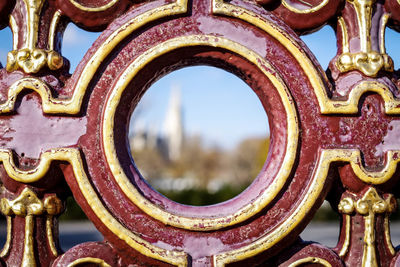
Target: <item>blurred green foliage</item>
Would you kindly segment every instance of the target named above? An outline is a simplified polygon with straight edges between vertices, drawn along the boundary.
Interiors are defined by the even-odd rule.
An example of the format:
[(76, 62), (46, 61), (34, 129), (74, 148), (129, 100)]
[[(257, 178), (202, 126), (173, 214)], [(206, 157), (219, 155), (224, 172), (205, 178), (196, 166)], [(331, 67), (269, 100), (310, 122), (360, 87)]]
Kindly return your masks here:
[(205, 189), (194, 189), (178, 191), (163, 191), (165, 192), (160, 191), (161, 194), (174, 201), (183, 204), (197, 206), (201, 206), (210, 205), (222, 202), (230, 199), (240, 194), (247, 186), (238, 187), (234, 187), (226, 185), (219, 190), (214, 193), (211, 193)]
[(72, 196), (67, 199), (66, 207), (66, 211), (61, 215), (59, 219), (62, 221), (84, 220), (88, 220), (87, 216), (85, 214)]

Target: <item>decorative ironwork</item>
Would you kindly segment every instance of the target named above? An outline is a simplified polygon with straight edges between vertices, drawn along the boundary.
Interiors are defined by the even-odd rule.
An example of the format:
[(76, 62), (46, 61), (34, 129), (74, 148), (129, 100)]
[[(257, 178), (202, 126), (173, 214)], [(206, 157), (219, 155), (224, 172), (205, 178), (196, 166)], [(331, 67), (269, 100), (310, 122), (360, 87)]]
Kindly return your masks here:
[[(5, 0), (0, 3), (0, 27), (10, 26), (13, 34), (13, 50), (9, 52), (6, 67), (0, 69), (0, 171), (1, 175), (0, 210), (7, 218), (7, 240), (0, 254), (0, 266), (81, 266), (85, 264), (104, 266), (221, 266), (230, 265), (301, 266), (311, 264), (326, 266), (399, 266), (400, 258), (390, 239), (389, 216), (396, 208), (400, 146), (398, 142), (400, 104), (397, 75), (391, 58), (385, 50), (385, 28), (391, 27), (397, 30), (400, 19), (400, 3), (396, 0), (375, 1), (371, 0), (276, 1), (272, 0), (244, 1), (207, 0), (143, 1), (113, 0)], [(143, 181), (129, 155), (126, 128), (133, 101), (141, 97), (150, 81), (167, 71), (192, 64), (202, 63), (226, 68), (242, 78), (258, 95), (270, 120), (272, 136), (269, 157), (262, 171), (249, 188), (236, 198), (213, 206), (197, 207), (178, 204), (157, 193)], [(65, 199), (70, 191), (87, 215), (104, 236), (105, 242), (86, 242), (63, 253), (58, 245), (58, 216), (63, 212)], [(297, 237), (330, 193), (330, 202), (342, 217), (339, 241), (335, 248), (304, 242)], [(68, 72), (68, 60), (61, 56), (62, 33), (69, 21), (91, 31), (104, 31), (71, 76)], [(335, 27), (338, 47), (337, 55), (332, 59), (326, 74), (299, 37), (326, 24)], [(30, 145), (31, 135), (21, 130), (32, 120), (33, 135), (40, 136), (41, 144)], [(70, 130), (63, 135), (55, 134), (66, 125)]]

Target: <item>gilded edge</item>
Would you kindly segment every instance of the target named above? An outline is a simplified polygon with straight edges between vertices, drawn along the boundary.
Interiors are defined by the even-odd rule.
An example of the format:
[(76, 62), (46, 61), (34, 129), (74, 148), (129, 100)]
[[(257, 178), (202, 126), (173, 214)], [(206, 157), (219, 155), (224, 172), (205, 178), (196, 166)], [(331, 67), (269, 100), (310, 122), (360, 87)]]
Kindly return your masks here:
[[(102, 134), (104, 151), (108, 164), (113, 175), (122, 190), (132, 202), (149, 215), (166, 224), (185, 229), (200, 231), (205, 231), (214, 230), (233, 225), (242, 222), (255, 214), (261, 210), (272, 201), (281, 190), (290, 174), (296, 155), (299, 131), (295, 106), (289, 92), (285, 84), (279, 77), (270, 64), (254, 52), (237, 43), (221, 37), (202, 35), (192, 35), (175, 38), (162, 43), (148, 50), (131, 63), (120, 77), (115, 83), (107, 100), (105, 107), (102, 130)], [(282, 163), (276, 178), (268, 188), (251, 202), (241, 208), (233, 213), (222, 217), (205, 218), (191, 217), (186, 217), (168, 212), (145, 198), (131, 182), (126, 175), (118, 159), (114, 142), (114, 117), (122, 95), (125, 89), (138, 72), (151, 61), (164, 54), (181, 47), (198, 46), (200, 45), (223, 48), (233, 52), (244, 57), (258, 67), (277, 89), (286, 112), (287, 121), (286, 152)]]
[(17, 47), (19, 35), (19, 28), (13, 15), (10, 15), (9, 20), (10, 29), (11, 29), (13, 37), (13, 50), (17, 50)]
[(342, 53), (349, 53), (350, 51), (349, 44), (349, 40), (348, 33), (345, 21), (343, 17), (341, 16), (339, 16), (338, 19), (338, 23), (339, 23), (342, 34)]
[(6, 216), (7, 222), (7, 234), (6, 241), (4, 245), (2, 251), (1, 249), (0, 257), (2, 258), (7, 256), (10, 250), (11, 245), (12, 233), (12, 225), (11, 216)]
[(351, 219), (350, 215), (346, 214), (345, 217), (346, 222), (345, 225), (345, 237), (343, 245), (340, 251), (339, 250), (339, 255), (340, 257), (344, 257), (347, 253), (350, 245), (351, 229)]
[(390, 14), (386, 13), (382, 16), (380, 23), (379, 38), (379, 45), (380, 51), (382, 54), (386, 54), (385, 39), (385, 33), (387, 24), (390, 17)]
[[(360, 159), (360, 152), (357, 150), (342, 149), (344, 150), (326, 149), (320, 149), (319, 158), (313, 173), (311, 183), (306, 192), (301, 202), (297, 207), (283, 223), (276, 228), (269, 234), (264, 236), (252, 243), (248, 245), (238, 249), (221, 253), (214, 256), (214, 266), (223, 266), (228, 263), (236, 262), (256, 255), (270, 248), (282, 240), (287, 233), (292, 231), (305, 217), (309, 210), (315, 202), (323, 188), (323, 185), (331, 163), (334, 162), (348, 161), (357, 162), (357, 158)], [(381, 173), (375, 172), (374, 175), (379, 177), (380, 182), (390, 179), (391, 175), (390, 172), (381, 171)], [(361, 176), (373, 179), (375, 178), (367, 175), (370, 173), (365, 173)], [(395, 170), (396, 164), (390, 164)], [(393, 171), (390, 166), (391, 171)]]
[(332, 267), (332, 266), (329, 262), (324, 259), (317, 257), (305, 257), (307, 258), (300, 259), (290, 264), (288, 267), (292, 267), (303, 266), (303, 265), (308, 263), (311, 264), (319, 264), (325, 267)]
[(67, 265), (67, 267), (70, 267), (81, 266), (81, 264), (85, 264), (92, 263), (96, 264), (97, 266), (104, 267), (111, 267), (111, 265), (110, 265), (103, 260), (98, 258), (90, 257), (84, 257), (86, 258), (81, 258), (74, 261)]
[(35, 267), (36, 265), (35, 255), (34, 250), (34, 239), (33, 235), (34, 233), (34, 219), (33, 215), (27, 215), (25, 218), (25, 230), (24, 247), (23, 256), (22, 260), (21, 267)]
[(61, 11), (59, 10), (57, 10), (54, 14), (50, 24), (49, 34), (48, 39), (48, 49), (52, 51), (53, 49), (54, 51), (54, 44), (56, 37), (57, 30), (57, 26), (59, 23), (61, 16)]
[(255, 26), (268, 33), (286, 48), (297, 61), (304, 71), (314, 89), (317, 98), (321, 114), (356, 114), (358, 111), (358, 103), (361, 95), (367, 92), (373, 92), (377, 93), (383, 97), (385, 102), (385, 112), (388, 114), (400, 114), (400, 100), (395, 99), (393, 95), (385, 85), (375, 82), (364, 82), (353, 89), (347, 100), (333, 100), (328, 97), (324, 83), (321, 77), (325, 73), (320, 73), (315, 67), (310, 59), (300, 46), (290, 36), (267, 20), (252, 12), (241, 7), (226, 3), (222, 0), (213, 0), (213, 13), (238, 18)]
[(24, 39), (21, 48), (17, 50), (18, 36), (18, 27), (14, 17), (10, 16), (10, 26), (13, 33), (13, 50), (8, 53), (6, 68), (9, 73), (21, 68), (26, 73), (36, 73), (46, 66), (47, 66), (52, 70), (60, 69), (63, 65), (63, 59), (59, 53), (53, 50), (46, 50), (37, 48), (38, 36), (38, 31), (40, 16), (45, 0), (22, 0), (25, 5), (26, 17), (25, 15), (26, 28), (24, 34)]
[[(0, 104), (0, 113), (8, 113), (14, 110), (16, 100), (19, 93), (25, 89), (30, 89), (38, 92), (42, 99), (43, 112), (49, 114), (59, 113), (66, 114), (78, 114), (80, 111), (84, 95), (89, 84), (100, 65), (104, 60), (120, 42), (134, 31), (155, 20), (166, 17), (186, 13), (187, 11), (188, 0), (177, 0), (177, 1), (148, 11), (133, 18), (123, 25), (116, 31), (109, 36), (100, 46), (83, 69), (82, 73), (77, 82), (72, 97), (67, 99), (55, 99), (52, 97), (50, 87), (36, 79), (33, 86), (20, 80), (10, 87), (8, 94), (8, 98), (4, 103)], [(25, 78), (29, 80), (34, 78)]]
[[(388, 114), (400, 114), (399, 108), (388, 110), (386, 106), (397, 107), (400, 101), (394, 98), (390, 91), (386, 86), (378, 86), (375, 90), (371, 88), (353, 92), (349, 99), (343, 101), (333, 100), (329, 98), (319, 72), (315, 68), (312, 62), (304, 52), (300, 46), (289, 36), (268, 21), (245, 9), (225, 3), (221, 0), (213, 0), (213, 12), (216, 14), (226, 15), (239, 18), (252, 24), (267, 32), (278, 41), (284, 45), (292, 55), (299, 63), (308, 77), (315, 91), (320, 108), (321, 114), (353, 114), (358, 113), (357, 104), (361, 95), (370, 91), (375, 92), (382, 96), (386, 97), (385, 102), (385, 112)], [(75, 114), (79, 113), (87, 86), (103, 60), (107, 57), (114, 47), (131, 33), (148, 23), (163, 17), (179, 14), (187, 12), (187, 0), (178, 0), (178, 1), (146, 12), (132, 19), (125, 24), (117, 31), (110, 35), (91, 58), (85, 67), (75, 87), (74, 93), (70, 99), (53, 100), (57, 107), (43, 110), (46, 113), (54, 113)], [(19, 90), (9, 94), (9, 99), (0, 106), (0, 113), (10, 112), (9, 104), (14, 108), (14, 103), (18, 93), (23, 90)], [(47, 90), (43, 90), (42, 99), (52, 99), (52, 97)]]
[(389, 218), (389, 214), (385, 214), (384, 223), (384, 228), (385, 240), (388, 248), (392, 256), (395, 256), (396, 252), (394, 247), (393, 246), (391, 239), (390, 230)]
[[(60, 214), (63, 208), (63, 204), (61, 200), (54, 195), (47, 196), (43, 202), (38, 198), (34, 191), (28, 188), (24, 188), (18, 197), (12, 200), (5, 198), (0, 199), (0, 209), (3, 214), (7, 216), (7, 240), (4, 248), (0, 255), (1, 257), (5, 257), (8, 253), (11, 240), (11, 216), (14, 215), (25, 218), (24, 241), (22, 261), (21, 266), (27, 267), (30, 266), (36, 266), (36, 262), (34, 248), (34, 238), (35, 216), (42, 215), (46, 210), (48, 214), (46, 222), (46, 233), (51, 250), (54, 256), (57, 256), (57, 251), (55, 247), (52, 230), (53, 227), (52, 222), (53, 215), (57, 215)], [(50, 226), (49, 223), (49, 218), (50, 220)]]
[[(306, 14), (313, 13), (318, 11), (325, 6), (326, 6), (329, 1), (330, 0), (324, 0), (316, 6), (309, 8), (300, 9), (295, 7), (295, 6), (290, 4), (290, 1), (284, 0), (282, 0), (282, 3), (284, 7), (291, 11), (295, 13), (302, 14)], [(306, 5), (312, 6), (312, 5), (305, 1), (301, 0), (298, 1)]]
[(77, 8), (83, 11), (92, 12), (99, 12), (104, 11), (114, 6), (119, 0), (111, 0), (107, 3), (104, 5), (97, 7), (89, 7), (82, 5), (76, 1), (74, 0), (69, 0), (70, 4), (71, 3)]
[(53, 230), (53, 216), (51, 215), (47, 215), (46, 218), (46, 234), (49, 246), (52, 253), (56, 258), (58, 256), (58, 252), (56, 246), (55, 246)]
[[(375, 226), (376, 214), (383, 214), (384, 218), (384, 231), (386, 246), (393, 257), (396, 254), (390, 239), (388, 215), (395, 210), (397, 202), (392, 194), (386, 195), (385, 199), (380, 196), (374, 187), (369, 187), (367, 191), (358, 200), (354, 200), (350, 197), (346, 197), (341, 200), (338, 206), (338, 211), (346, 215), (345, 219), (348, 220), (350, 215), (355, 211), (359, 214), (363, 216), (364, 222), (364, 231), (362, 263), (362, 266), (378, 266), (379, 259), (377, 259), (375, 241)], [(348, 245), (344, 244), (339, 254), (339, 256), (343, 258), (348, 252)], [(346, 232), (346, 240), (350, 238), (350, 233)], [(347, 227), (347, 221), (346, 222), (346, 229)]]
[(351, 227), (351, 220), (350, 213), (351, 215), (354, 211), (354, 202), (352, 198), (346, 197), (341, 200), (338, 206), (338, 211), (344, 214), (345, 214), (345, 238), (342, 247), (339, 252), (339, 257), (343, 257), (348, 253), (349, 245), (350, 247)]
[[(142, 254), (149, 257), (178, 266), (187, 266), (187, 253), (173, 250), (168, 250), (157, 247), (133, 233), (114, 218), (104, 206), (101, 200), (99, 199), (86, 174), (80, 154), (79, 150), (74, 148), (58, 148), (42, 153), (39, 165), (34, 172), (30, 171), (20, 171), (15, 172), (14, 168), (9, 172), (10, 165), (4, 165), (8, 175), (17, 177), (16, 181), (21, 181), (25, 183), (28, 181), (37, 181), (47, 173), (49, 169), (51, 160), (56, 160), (69, 162), (73, 168), (74, 174), (79, 187), (86, 200), (94, 213), (105, 226), (114, 234), (128, 245)], [(0, 150), (0, 161), (7, 162), (13, 162), (10, 158), (13, 155), (11, 151)]]

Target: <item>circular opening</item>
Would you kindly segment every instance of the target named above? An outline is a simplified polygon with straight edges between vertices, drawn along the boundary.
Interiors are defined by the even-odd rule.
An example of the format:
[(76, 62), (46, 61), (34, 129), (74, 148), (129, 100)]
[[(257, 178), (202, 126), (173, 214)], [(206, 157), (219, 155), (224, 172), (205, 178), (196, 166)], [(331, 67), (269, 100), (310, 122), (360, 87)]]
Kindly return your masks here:
[(182, 204), (201, 206), (219, 203), (235, 197), (251, 183), (261, 170), (267, 157), (269, 145), (269, 131), (268, 118), (260, 101), (251, 88), (238, 77), (224, 70), (208, 66), (195, 66), (173, 71), (156, 82), (148, 89), (135, 108), (131, 116), (129, 131), (129, 139), (132, 156), (139, 171), (152, 187), (170, 199)]
[[(209, 45), (210, 37), (193, 35), (182, 38), (176, 38), (153, 47), (130, 64), (113, 84), (104, 107), (101, 128), (102, 146), (110, 173), (129, 200), (151, 216), (167, 224), (186, 229), (198, 229), (202, 231), (221, 228), (243, 221), (272, 202), (286, 184), (295, 159), (298, 140), (298, 132), (296, 114), (292, 99), (282, 78), (272, 65), (255, 53), (236, 43), (224, 38), (212, 39), (216, 47)], [(164, 196), (152, 188), (144, 179), (132, 159), (128, 135), (129, 121), (132, 113), (146, 91), (156, 80), (173, 71), (186, 66), (197, 66), (202, 64), (221, 68), (233, 73), (245, 81), (257, 96), (268, 117), (271, 136), (268, 156), (262, 169), (249, 187), (237, 196), (224, 202), (213, 205), (201, 206), (182, 205)], [(239, 104), (240, 112), (245, 111)], [(102, 179), (99, 175), (95, 179)], [(192, 84), (196, 84), (192, 78)], [(207, 108), (206, 102), (203, 108)], [(187, 47), (189, 41), (191, 45)]]

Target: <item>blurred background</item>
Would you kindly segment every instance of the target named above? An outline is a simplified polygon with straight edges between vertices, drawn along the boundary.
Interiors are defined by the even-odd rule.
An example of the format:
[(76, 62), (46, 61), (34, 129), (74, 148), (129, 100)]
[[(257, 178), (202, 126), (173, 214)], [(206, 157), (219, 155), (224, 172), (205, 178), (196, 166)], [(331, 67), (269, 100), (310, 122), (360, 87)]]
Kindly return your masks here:
[[(253, 181), (261, 169), (268, 154), (269, 144), (269, 131), (268, 118), (258, 98), (244, 82), (234, 75), (224, 70), (208, 66), (196, 66), (181, 69), (168, 74), (152, 84), (138, 104), (131, 117), (129, 132), (130, 147), (134, 161), (141, 174), (156, 191), (177, 202), (189, 205), (209, 205), (225, 201), (238, 195)], [(93, 227), (71, 196), (68, 200), (66, 213), (61, 216), (61, 243), (64, 249), (85, 241), (100, 240), (101, 236)], [(313, 231), (309, 226), (303, 234), (303, 238), (316, 240), (330, 246), (334, 246), (338, 235), (338, 218), (326, 201), (313, 219)], [(70, 62), (72, 73), (99, 34), (86, 32), (71, 24), (65, 30), (62, 53)], [(314, 33), (302, 37), (323, 68), (327, 68), (329, 61), (336, 55), (336, 43), (333, 30), (327, 26)], [(400, 36), (388, 28), (386, 36), (387, 52), (394, 59), (396, 70), (399, 66), (400, 50), (395, 47), (400, 41)], [(5, 66), (8, 51), (12, 51), (12, 37), (10, 29), (0, 30), (0, 63)], [(5, 227), (3, 222), (0, 226), (0, 242), (4, 242)], [(399, 216), (396, 212), (393, 219)], [(394, 238), (400, 237), (400, 232)], [(76, 227), (76, 220), (80, 226)]]

